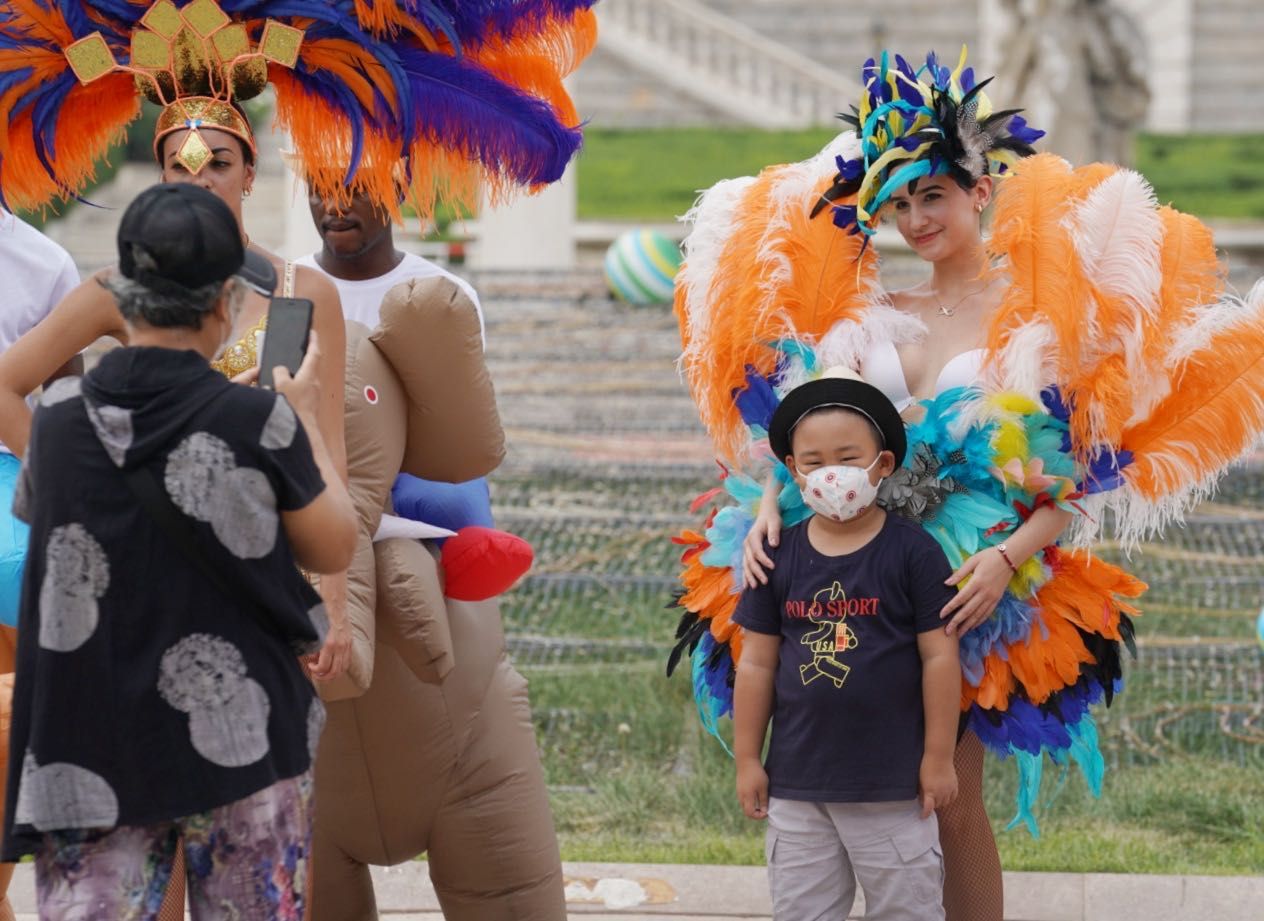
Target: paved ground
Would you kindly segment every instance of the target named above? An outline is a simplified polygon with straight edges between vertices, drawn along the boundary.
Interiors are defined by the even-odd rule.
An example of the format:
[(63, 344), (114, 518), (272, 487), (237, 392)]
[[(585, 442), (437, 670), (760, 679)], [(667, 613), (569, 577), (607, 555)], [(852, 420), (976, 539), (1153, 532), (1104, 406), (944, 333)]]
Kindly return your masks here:
[[(1264, 877), (1201, 877), (1077, 874), (1006, 873), (1006, 918), (1010, 921), (1261, 921), (1264, 917)], [(731, 921), (772, 918), (763, 867), (602, 864), (567, 864), (568, 913), (573, 917), (594, 921)], [(422, 861), (374, 870), (382, 921), (438, 921), (442, 918)], [(34, 921), (33, 872), (30, 863), (18, 867), (11, 892), (20, 921)], [(863, 902), (858, 902), (852, 918), (863, 918)]]

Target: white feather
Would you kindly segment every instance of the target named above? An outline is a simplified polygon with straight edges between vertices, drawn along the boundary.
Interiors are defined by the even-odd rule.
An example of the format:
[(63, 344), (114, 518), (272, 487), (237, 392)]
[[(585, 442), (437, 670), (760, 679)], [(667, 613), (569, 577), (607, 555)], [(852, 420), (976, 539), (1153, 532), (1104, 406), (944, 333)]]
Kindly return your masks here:
[[(1147, 460), (1158, 466), (1164, 479), (1188, 484), (1155, 500), (1143, 496), (1126, 481), (1120, 488), (1088, 498), (1091, 520), (1077, 517), (1070, 538), (1083, 544), (1097, 538), (1104, 512), (1113, 516), (1115, 536), (1127, 551), (1143, 541), (1159, 536), (1167, 525), (1181, 522), (1187, 513), (1214, 493), (1226, 469), (1254, 452), (1258, 445), (1250, 444), (1217, 470), (1198, 477), (1183, 458), (1198, 451), (1198, 444), (1185, 444), (1182, 451), (1148, 452)], [(1194, 321), (1179, 332), (1167, 354), (1171, 388), (1179, 389), (1181, 374), (1193, 360), (1215, 361), (1216, 357), (1207, 351), (1213, 338), (1238, 326), (1247, 327), (1264, 324), (1264, 280), (1257, 282), (1245, 298), (1228, 296), (1217, 303), (1197, 308)], [(1264, 392), (1251, 396), (1250, 413), (1264, 414)]]
[(1117, 329), (1104, 331), (1094, 303), (1085, 349), (1089, 367), (1107, 355), (1123, 352), (1129, 370), (1135, 373), (1141, 371), (1141, 353), (1146, 331), (1145, 322), (1156, 314), (1162, 277), (1160, 261), (1163, 228), (1153, 190), (1139, 174), (1130, 170), (1119, 170), (1097, 185), (1063, 220), (1063, 226), (1072, 236), (1084, 273), (1103, 294), (1122, 299), (1133, 313)]
[(986, 367), (990, 379), (986, 382), (999, 391), (1016, 392), (1037, 401), (1042, 391), (1055, 382), (1056, 362), (1056, 337), (1049, 325), (1042, 321), (1034, 320), (1023, 324), (1012, 331), (1000, 351)]
[[(770, 192), (770, 210), (755, 258), (761, 265), (761, 316), (767, 316), (781, 310), (780, 292), (794, 283), (795, 268), (782, 244), (791, 227), (791, 218), (795, 213), (806, 214), (817, 204), (816, 191), (822, 182), (837, 174), (836, 156), (852, 159), (859, 155), (860, 145), (853, 131), (838, 134), (819, 152), (809, 159), (780, 167)], [(828, 220), (828, 215), (820, 215), (817, 219)]]
[(685, 289), (684, 322), (691, 338), (691, 347), (681, 357), (679, 365), (705, 358), (711, 351), (709, 338), (716, 307), (710, 303), (709, 293), (723, 248), (731, 235), (742, 200), (754, 181), (754, 177), (741, 177), (722, 181), (702, 193), (689, 211), (681, 220), (692, 225), (692, 229), (682, 242), (684, 262), (676, 278), (676, 285)]

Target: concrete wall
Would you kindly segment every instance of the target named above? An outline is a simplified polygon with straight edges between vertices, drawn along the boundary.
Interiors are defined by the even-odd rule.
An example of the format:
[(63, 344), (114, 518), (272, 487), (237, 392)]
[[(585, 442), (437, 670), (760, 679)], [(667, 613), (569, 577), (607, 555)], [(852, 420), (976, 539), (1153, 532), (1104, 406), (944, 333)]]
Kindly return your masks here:
[(1194, 6), (1192, 21), (1192, 68), (1190, 88), (1190, 130), (1210, 132), (1264, 131), (1264, 3), (1259, 0), (1191, 0)]

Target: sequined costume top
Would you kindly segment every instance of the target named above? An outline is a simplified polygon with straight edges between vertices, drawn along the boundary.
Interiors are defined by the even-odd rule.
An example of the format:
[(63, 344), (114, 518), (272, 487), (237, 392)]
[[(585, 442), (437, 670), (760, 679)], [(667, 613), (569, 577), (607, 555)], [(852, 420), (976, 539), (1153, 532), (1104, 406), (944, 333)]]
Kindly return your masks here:
[[(267, 315), (266, 311), (259, 321), (247, 330), (239, 340), (227, 349), (221, 357), (211, 363), (211, 367), (225, 376), (231, 378), (252, 368), (257, 364), (266, 333)], [(284, 297), (293, 297), (296, 266), (294, 262), (286, 261), (284, 269), (284, 278), (282, 292)]]

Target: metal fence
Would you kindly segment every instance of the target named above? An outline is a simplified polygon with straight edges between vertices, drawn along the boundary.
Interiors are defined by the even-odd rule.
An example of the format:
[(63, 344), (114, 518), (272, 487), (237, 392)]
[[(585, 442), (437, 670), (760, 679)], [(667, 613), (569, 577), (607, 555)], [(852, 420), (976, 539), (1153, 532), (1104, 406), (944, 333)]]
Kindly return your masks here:
[[(673, 532), (699, 522), (687, 510), (693, 497), (715, 485), (715, 469), (688, 396), (673, 366), (680, 340), (668, 311), (610, 304), (592, 276), (480, 279), (488, 320), (489, 358), (510, 443), (508, 460), (491, 482), (498, 525), (531, 541), (538, 559), (532, 574), (504, 599), (503, 610), (512, 655), (529, 677), (595, 671), (624, 679), (631, 694), (668, 693), (661, 671), (679, 615), (668, 609), (680, 552), (669, 540)], [(1138, 625), (1139, 657), (1126, 665), (1127, 690), (1101, 721), (1103, 747), (1113, 768), (1145, 764), (1179, 751), (1193, 751), (1242, 765), (1264, 763), (1264, 653), (1254, 639), (1256, 617), (1264, 596), (1264, 471), (1246, 466), (1227, 477), (1218, 495), (1185, 523), (1122, 562), (1151, 584)], [(565, 700), (538, 701), (537, 720), (546, 753), (577, 733), (612, 739), (629, 710), (597, 713)], [(686, 707), (662, 713), (663, 720), (688, 720)], [(1120, 551), (1106, 544), (1101, 555), (1120, 561)]]

